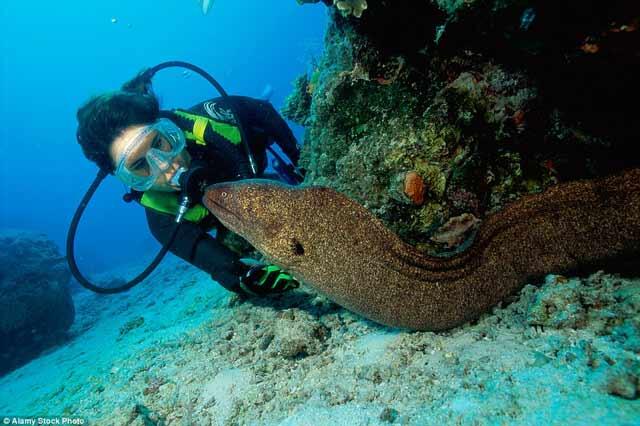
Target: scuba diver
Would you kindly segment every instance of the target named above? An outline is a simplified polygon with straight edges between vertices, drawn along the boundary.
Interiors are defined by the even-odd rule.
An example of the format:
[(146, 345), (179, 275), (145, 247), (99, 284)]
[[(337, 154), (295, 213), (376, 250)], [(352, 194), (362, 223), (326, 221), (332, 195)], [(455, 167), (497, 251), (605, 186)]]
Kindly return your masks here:
[[(180, 208), (179, 196), (182, 179), (194, 170), (206, 177), (206, 184), (263, 176), (268, 163), (267, 148), (276, 156), (275, 168), (287, 183), (298, 183), (303, 179), (298, 169), (299, 147), (289, 126), (269, 102), (253, 98), (227, 95), (202, 102), (188, 109), (161, 110), (158, 99), (152, 89), (150, 80), (143, 71), (116, 91), (92, 97), (77, 110), (77, 140), (87, 158), (98, 166), (103, 174), (113, 174), (131, 190), (125, 197), (125, 201), (136, 201), (145, 208), (149, 229), (156, 239), (174, 254), (209, 274), (227, 290), (243, 295), (259, 296), (272, 293), (280, 293), (299, 286), (295, 279), (277, 267), (241, 258), (242, 252), (225, 243), (231, 233), (199, 202), (205, 186), (201, 182), (192, 199), (197, 201), (184, 211), (184, 220), (177, 229), (174, 219)], [(290, 160), (289, 169), (283, 168), (284, 161), (268, 146), (274, 141)], [(216, 228), (215, 238), (207, 232)]]

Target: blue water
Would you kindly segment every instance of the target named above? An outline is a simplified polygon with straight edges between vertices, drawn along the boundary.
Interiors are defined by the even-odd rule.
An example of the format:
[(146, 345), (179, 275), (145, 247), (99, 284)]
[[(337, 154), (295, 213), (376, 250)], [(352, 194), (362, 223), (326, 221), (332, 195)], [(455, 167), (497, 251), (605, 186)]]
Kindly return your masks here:
[[(91, 1), (69, 0), (62, 2), (2, 0), (0, 33), (2, 66), (0, 70), (1, 127), (0, 142), (0, 227), (27, 229), (45, 233), (63, 248), (68, 225), (78, 202), (97, 172), (96, 166), (85, 159), (75, 139), (75, 111), (89, 96), (116, 89), (140, 70), (166, 60), (189, 61), (207, 70), (221, 83), (228, 93), (259, 97), (266, 85), (273, 87), (272, 104), (281, 107), (295, 77), (307, 69), (312, 58), (320, 56), (327, 17), (326, 7), (300, 6), (294, 1), (217, 0), (205, 16), (196, 0), (129, 0)], [(159, 246), (148, 231), (142, 207), (120, 201), (125, 188), (110, 176), (99, 190), (86, 212), (78, 232), (76, 247), (81, 268), (89, 272), (107, 269), (114, 265), (152, 258)], [(154, 86), (162, 101), (162, 108), (186, 107), (218, 94), (197, 75), (184, 76), (181, 69), (161, 72), (154, 81)], [(303, 129), (292, 125), (300, 141)]]

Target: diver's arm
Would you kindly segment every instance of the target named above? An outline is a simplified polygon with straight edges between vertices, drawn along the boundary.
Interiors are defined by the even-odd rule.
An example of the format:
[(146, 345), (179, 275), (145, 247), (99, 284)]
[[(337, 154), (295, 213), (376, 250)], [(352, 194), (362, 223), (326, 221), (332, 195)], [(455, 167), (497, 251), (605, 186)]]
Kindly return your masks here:
[[(248, 268), (240, 262), (239, 257), (194, 223), (188, 222), (183, 222), (170, 250), (174, 254), (209, 274), (226, 289), (238, 293), (244, 293), (239, 284), (239, 278)], [(175, 224), (173, 216), (156, 212), (150, 209), (145, 209), (149, 228), (154, 237), (162, 244), (166, 243), (174, 230)]]
[(252, 98), (239, 96), (232, 96), (232, 98), (238, 108), (244, 122), (251, 126), (259, 129), (276, 142), (278, 145), (294, 164), (297, 165), (299, 157), (299, 147), (295, 137), (286, 122), (273, 106), (270, 102)]

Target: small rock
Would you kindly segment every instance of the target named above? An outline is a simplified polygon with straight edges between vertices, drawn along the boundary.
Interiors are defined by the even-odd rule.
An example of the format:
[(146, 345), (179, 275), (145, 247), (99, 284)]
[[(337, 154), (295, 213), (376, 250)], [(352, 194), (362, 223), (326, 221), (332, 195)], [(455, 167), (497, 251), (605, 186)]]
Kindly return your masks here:
[(387, 407), (385, 408), (384, 408), (379, 417), (381, 421), (392, 423), (396, 420), (399, 414), (398, 411), (392, 408)]
[(637, 378), (631, 375), (623, 374), (616, 374), (611, 376), (607, 383), (607, 392), (612, 395), (618, 396), (626, 399), (633, 400), (638, 399), (638, 388), (639, 384)]
[(119, 336), (121, 337), (133, 330), (133, 329), (141, 327), (144, 323), (144, 317), (138, 317), (129, 321), (122, 326), (119, 331)]
[(273, 332), (273, 339), (269, 346), (269, 351), (274, 354), (283, 358), (289, 359), (305, 357), (310, 355), (314, 355), (322, 351), (323, 347), (322, 343), (328, 334), (328, 331), (321, 330), (323, 327), (309, 314), (303, 311), (297, 310), (289, 310), (282, 312), (274, 325)]
[(541, 367), (546, 364), (548, 364), (550, 360), (552, 359), (547, 356), (541, 352), (535, 351), (534, 351), (532, 356), (528, 363), (530, 366), (535, 367)]
[(260, 339), (258, 346), (260, 350), (266, 350), (274, 339), (274, 335), (272, 334), (267, 334)]

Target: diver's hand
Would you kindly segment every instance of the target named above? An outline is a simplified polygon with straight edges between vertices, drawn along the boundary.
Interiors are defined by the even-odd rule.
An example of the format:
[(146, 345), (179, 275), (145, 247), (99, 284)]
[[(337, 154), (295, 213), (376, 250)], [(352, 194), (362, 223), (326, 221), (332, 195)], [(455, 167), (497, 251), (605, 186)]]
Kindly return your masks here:
[(249, 294), (260, 296), (269, 294), (280, 293), (299, 287), (299, 282), (290, 275), (274, 265), (255, 264), (240, 278), (240, 287)]

